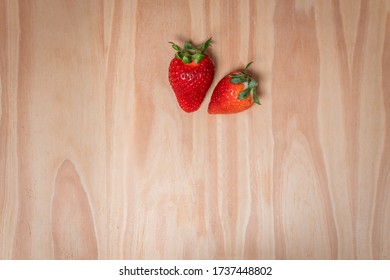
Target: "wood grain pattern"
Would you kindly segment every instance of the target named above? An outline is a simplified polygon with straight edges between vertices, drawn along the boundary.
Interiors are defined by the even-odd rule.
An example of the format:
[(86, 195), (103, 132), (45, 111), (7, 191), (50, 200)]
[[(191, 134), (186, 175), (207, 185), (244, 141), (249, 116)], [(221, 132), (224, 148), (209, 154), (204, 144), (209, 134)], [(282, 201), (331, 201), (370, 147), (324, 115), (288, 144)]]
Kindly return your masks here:
[[(71, 259), (75, 258), (90, 259), (97, 259), (97, 245), (92, 214), (89, 205), (89, 201), (74, 165), (67, 159), (61, 166), (56, 177), (56, 185), (54, 193), (52, 209), (52, 217), (51, 221), (53, 238), (54, 256), (55, 259)], [(77, 215), (74, 213), (80, 213)]]
[[(0, 259), (390, 259), (390, 0), (279, 1), (259, 0), (169, 0), (90, 1), (36, 0), (32, 1), (0, 0)], [(213, 116), (207, 114), (208, 94), (199, 111), (188, 115), (180, 110), (168, 83), (167, 68), (173, 52), (167, 41), (181, 42), (190, 39), (197, 44), (210, 36), (215, 40), (210, 52), (217, 66), (212, 89), (223, 75), (254, 60), (251, 74), (260, 81), (262, 106), (235, 115)]]

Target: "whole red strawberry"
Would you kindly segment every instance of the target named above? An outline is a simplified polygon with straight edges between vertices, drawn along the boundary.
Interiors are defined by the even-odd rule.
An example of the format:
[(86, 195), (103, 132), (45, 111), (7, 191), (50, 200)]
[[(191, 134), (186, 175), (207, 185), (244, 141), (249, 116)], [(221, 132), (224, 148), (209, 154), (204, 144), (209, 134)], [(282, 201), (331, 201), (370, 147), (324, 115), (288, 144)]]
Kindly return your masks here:
[(251, 61), (242, 72), (233, 72), (221, 79), (214, 89), (208, 108), (208, 113), (213, 114), (224, 114), (237, 113), (245, 110), (251, 107), (255, 103), (260, 105), (260, 101), (256, 91), (258, 86), (257, 82), (245, 72), (252, 63)]
[(175, 94), (180, 107), (186, 112), (194, 112), (199, 108), (214, 78), (215, 68), (213, 63), (209, 56), (205, 54), (206, 49), (211, 45), (211, 38), (210, 38), (199, 46), (193, 46), (190, 42), (185, 42), (184, 49), (171, 42), (173, 48), (177, 51), (169, 66), (169, 82)]

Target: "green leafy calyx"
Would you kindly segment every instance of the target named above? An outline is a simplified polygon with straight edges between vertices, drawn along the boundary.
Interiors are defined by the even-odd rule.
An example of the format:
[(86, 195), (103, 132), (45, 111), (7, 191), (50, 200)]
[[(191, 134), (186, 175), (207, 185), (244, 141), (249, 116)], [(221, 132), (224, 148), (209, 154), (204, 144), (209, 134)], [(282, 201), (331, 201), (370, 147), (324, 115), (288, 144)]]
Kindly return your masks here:
[(230, 79), (230, 83), (235, 84), (242, 84), (246, 82), (247, 86), (243, 91), (239, 93), (238, 98), (241, 100), (247, 99), (250, 94), (256, 104), (261, 105), (257, 92), (258, 84), (253, 78), (246, 73), (247, 70), (253, 62), (249, 62), (246, 66), (243, 71), (229, 75)]
[(203, 60), (205, 56), (205, 52), (207, 49), (211, 44), (212, 37), (207, 40), (198, 46), (194, 46), (189, 42), (185, 42), (184, 47), (185, 48), (182, 48), (174, 43), (173, 42), (169, 42), (172, 46), (173, 49), (176, 50), (175, 56), (176, 58), (181, 60), (183, 63), (188, 64), (193, 62), (194, 60), (196, 64), (197, 64)]

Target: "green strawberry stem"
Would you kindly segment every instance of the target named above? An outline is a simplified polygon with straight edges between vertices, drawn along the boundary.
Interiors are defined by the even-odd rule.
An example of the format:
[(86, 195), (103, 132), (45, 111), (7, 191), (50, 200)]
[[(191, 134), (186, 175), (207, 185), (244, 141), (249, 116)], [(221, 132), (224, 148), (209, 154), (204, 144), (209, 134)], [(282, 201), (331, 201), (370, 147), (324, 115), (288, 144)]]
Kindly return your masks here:
[(236, 74), (230, 74), (229, 77), (231, 78), (230, 81), (233, 84), (240, 84), (247, 83), (248, 87), (243, 90), (243, 91), (239, 93), (238, 98), (241, 100), (247, 99), (250, 94), (256, 104), (261, 105), (261, 103), (257, 93), (258, 83), (250, 76), (246, 73), (247, 69), (250, 67), (253, 62), (249, 62), (246, 66), (243, 71)]
[(201, 44), (197, 46), (193, 46), (190, 42), (185, 42), (184, 47), (185, 48), (182, 48), (176, 44), (172, 42), (168, 42), (173, 46), (171, 47), (178, 52), (174, 53), (176, 58), (181, 60), (183, 63), (188, 64), (194, 61), (198, 64), (199, 64), (199, 62), (203, 60), (205, 56), (205, 52), (209, 46), (211, 46), (212, 37), (210, 37), (210, 38)]

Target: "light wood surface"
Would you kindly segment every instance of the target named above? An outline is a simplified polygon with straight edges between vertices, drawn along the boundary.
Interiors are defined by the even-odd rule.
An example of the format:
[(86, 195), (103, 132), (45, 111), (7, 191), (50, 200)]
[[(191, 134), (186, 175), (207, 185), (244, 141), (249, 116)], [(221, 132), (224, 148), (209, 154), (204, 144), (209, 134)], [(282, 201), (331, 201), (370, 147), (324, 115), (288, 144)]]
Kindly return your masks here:
[[(390, 0), (350, 0), (242, 1), (224, 0), (174, 1), (158, 0), (120, 1), (36, 0), (30, 1), (0, 0), (0, 259), (338, 259), (390, 259)], [(167, 41), (200, 43), (211, 35), (215, 39), (210, 51), (216, 65), (216, 77), (199, 111), (189, 114), (181, 111), (168, 83), (167, 70), (174, 53)], [(254, 61), (251, 72), (260, 82), (262, 105), (235, 115), (207, 115), (207, 105), (215, 85), (227, 72), (242, 68), (248, 61)]]

